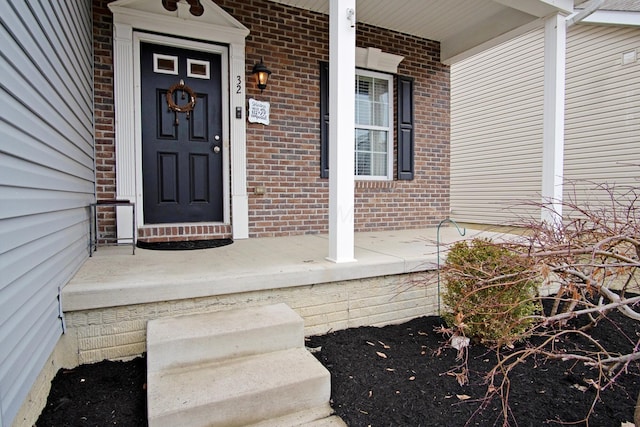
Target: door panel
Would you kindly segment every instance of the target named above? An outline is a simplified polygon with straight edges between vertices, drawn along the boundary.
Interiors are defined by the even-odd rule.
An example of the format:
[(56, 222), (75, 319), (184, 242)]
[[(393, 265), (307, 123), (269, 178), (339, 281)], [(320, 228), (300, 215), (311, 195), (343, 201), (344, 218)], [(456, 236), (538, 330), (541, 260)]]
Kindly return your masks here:
[(190, 157), (190, 177), (191, 181), (190, 188), (191, 189), (190, 200), (193, 203), (207, 203), (210, 192), (208, 176), (209, 176), (208, 161), (209, 160), (207, 156), (192, 154)]
[(158, 153), (158, 171), (159, 175), (158, 180), (160, 184), (158, 187), (158, 201), (161, 203), (178, 203), (178, 159), (177, 153)]
[[(141, 43), (141, 92), (143, 184), (144, 223), (219, 222), (223, 221), (222, 161), (221, 76), (221, 56), (216, 54), (147, 43)], [(166, 96), (171, 87), (181, 81), (194, 92), (195, 103), (193, 110), (187, 113), (170, 109)], [(188, 106), (191, 96), (188, 90), (175, 89), (173, 93), (173, 103), (178, 106)], [(199, 67), (194, 74), (194, 62)], [(174, 61), (175, 68), (166, 62)], [(206, 68), (208, 73), (199, 71)], [(186, 68), (189, 64), (191, 72)]]
[(166, 99), (167, 90), (158, 90), (156, 96), (156, 116), (158, 128), (157, 133), (157, 139), (165, 139), (176, 140), (178, 137), (177, 131), (178, 129), (175, 125), (175, 115), (167, 108)]
[(207, 141), (209, 134), (207, 126), (209, 122), (206, 120), (208, 109), (208, 96), (201, 94), (197, 94), (196, 100), (196, 104), (193, 111), (191, 113), (191, 117), (189, 121), (190, 133), (190, 141)]

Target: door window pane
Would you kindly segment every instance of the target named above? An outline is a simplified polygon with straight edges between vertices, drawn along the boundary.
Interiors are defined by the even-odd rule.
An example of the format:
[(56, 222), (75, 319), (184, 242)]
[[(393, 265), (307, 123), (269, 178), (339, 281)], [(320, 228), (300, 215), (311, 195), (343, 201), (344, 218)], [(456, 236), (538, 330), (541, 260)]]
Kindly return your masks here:
[(177, 56), (167, 55), (155, 53), (154, 52), (153, 57), (154, 72), (157, 73), (178, 75), (178, 60)]
[(210, 79), (210, 65), (209, 61), (198, 60), (189, 58), (187, 60), (187, 76), (190, 77), (204, 79)]

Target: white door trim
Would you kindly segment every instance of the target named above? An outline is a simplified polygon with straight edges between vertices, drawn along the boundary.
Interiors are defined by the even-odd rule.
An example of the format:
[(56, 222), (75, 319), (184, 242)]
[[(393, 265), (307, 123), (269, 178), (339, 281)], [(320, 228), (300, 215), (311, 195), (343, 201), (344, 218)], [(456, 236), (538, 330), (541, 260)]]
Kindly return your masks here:
[[(118, 199), (125, 199), (136, 202), (136, 226), (143, 226), (142, 198), (141, 139), (139, 104), (139, 44), (141, 40), (170, 43), (174, 46), (211, 51), (221, 48), (210, 43), (226, 45), (221, 49), (226, 56), (223, 60), (223, 68), (227, 69), (228, 79), (223, 79), (223, 123), (227, 136), (224, 141), (226, 167), (224, 164), (225, 190), (224, 222), (229, 223), (233, 217), (232, 229), (233, 239), (248, 238), (248, 198), (246, 188), (246, 123), (244, 117), (237, 119), (230, 113), (238, 108), (245, 112), (245, 40), (249, 30), (212, 2), (203, 2), (204, 13), (198, 17), (189, 14), (189, 5), (184, 2), (178, 4), (178, 10), (171, 12), (164, 9), (159, 0), (119, 0), (108, 5), (113, 14), (114, 24), (113, 58), (114, 62), (115, 137), (116, 153), (116, 194)], [(118, 239), (130, 238), (128, 226), (132, 220), (130, 210), (122, 209), (117, 212)], [(143, 31), (149, 31), (163, 35), (151, 35)]]

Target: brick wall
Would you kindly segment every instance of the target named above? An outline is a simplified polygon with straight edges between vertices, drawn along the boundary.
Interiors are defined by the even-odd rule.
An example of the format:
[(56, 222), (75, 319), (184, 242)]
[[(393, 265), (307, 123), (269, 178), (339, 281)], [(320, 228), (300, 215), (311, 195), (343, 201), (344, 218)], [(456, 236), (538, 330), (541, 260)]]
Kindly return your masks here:
[[(328, 16), (289, 7), (263, 0), (217, 0), (215, 2), (250, 29), (246, 49), (247, 75), (247, 98), (271, 102), (270, 126), (247, 122), (247, 173), (249, 200), (249, 229), (251, 237), (274, 236), (326, 232), (328, 228), (328, 180), (320, 178), (319, 61), (328, 61)], [(449, 68), (439, 62), (439, 43), (374, 27), (358, 24), (356, 42), (359, 47), (377, 47), (386, 52), (404, 56), (397, 73), (415, 78), (415, 179), (410, 181), (375, 182), (357, 181), (355, 192), (355, 231), (369, 231), (428, 227), (448, 216), (449, 208)], [(115, 190), (111, 50), (111, 17), (105, 6), (107, 0), (98, 0), (94, 2), (96, 63), (96, 102), (98, 175), (98, 197), (112, 197)], [(251, 67), (262, 58), (273, 73), (263, 94), (252, 84)], [(257, 188), (264, 189), (264, 194), (255, 194)]]
[[(439, 62), (440, 52), (439, 43), (368, 26), (359, 26), (356, 43), (360, 47), (376, 47), (393, 54), (404, 56), (404, 60), (399, 65), (397, 74), (414, 77), (415, 180), (395, 180), (386, 186), (369, 188), (366, 182), (356, 183), (356, 230), (406, 229), (432, 226), (449, 215), (449, 68)], [(397, 134), (393, 138), (397, 142)]]
[[(115, 128), (113, 78), (112, 42), (113, 36), (111, 14), (107, 7), (107, 1), (93, 1), (94, 74), (95, 138), (96, 186), (97, 199), (116, 199), (115, 145)], [(103, 207), (98, 210), (98, 236), (113, 239), (116, 235), (115, 207)]]

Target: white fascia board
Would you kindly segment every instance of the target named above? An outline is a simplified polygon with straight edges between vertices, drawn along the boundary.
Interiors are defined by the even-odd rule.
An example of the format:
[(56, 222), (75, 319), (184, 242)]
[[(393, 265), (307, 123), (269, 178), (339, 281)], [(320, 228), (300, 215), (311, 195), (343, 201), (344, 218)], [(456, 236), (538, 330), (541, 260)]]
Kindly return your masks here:
[(573, 13), (574, 1), (572, 0), (494, 0), (495, 2), (511, 8), (515, 9), (533, 16), (541, 18), (549, 15), (553, 13)]
[(581, 23), (603, 25), (633, 26), (640, 26), (640, 12), (614, 11), (598, 10), (588, 17), (584, 19)]

